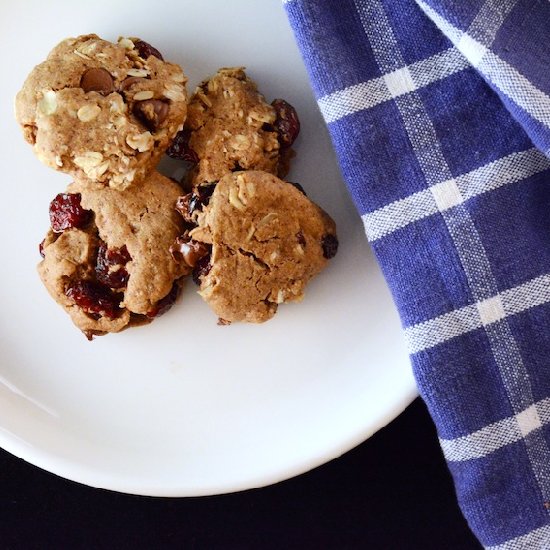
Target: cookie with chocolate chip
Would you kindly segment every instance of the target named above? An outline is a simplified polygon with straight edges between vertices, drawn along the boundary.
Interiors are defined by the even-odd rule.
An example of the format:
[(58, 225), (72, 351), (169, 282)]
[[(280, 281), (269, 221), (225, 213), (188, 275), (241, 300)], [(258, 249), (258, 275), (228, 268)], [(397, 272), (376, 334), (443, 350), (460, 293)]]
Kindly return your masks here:
[[(200, 286), (199, 293), (223, 322), (244, 321), (258, 323), (268, 320), (276, 313), (279, 303), (301, 301), (307, 283), (327, 265), (329, 259), (336, 254), (338, 243), (334, 221), (323, 210), (308, 199), (298, 188), (268, 173), (260, 171), (242, 171), (226, 175), (212, 188), (210, 196), (196, 199), (194, 208), (184, 210), (186, 224), (196, 222), (197, 226), (180, 237), (173, 248), (176, 259), (180, 258), (186, 266), (194, 265), (193, 277)], [(191, 195), (179, 201), (188, 205), (195, 198)]]
[(49, 293), (69, 314), (74, 324), (89, 337), (110, 332), (118, 332), (126, 327), (147, 322), (167, 310), (177, 297), (182, 277), (191, 271), (184, 263), (174, 262), (169, 248), (184, 229), (184, 222), (174, 209), (174, 204), (181, 191), (179, 185), (155, 171), (138, 185), (122, 191), (111, 187), (91, 188), (86, 182), (76, 181), (70, 185), (66, 193), (58, 194), (50, 205), (51, 227), (40, 248), (43, 259), (38, 266), (38, 272)]
[(293, 154), (291, 146), (298, 134), (300, 127), (298, 117), (293, 107), (283, 100), (276, 100), (270, 105), (259, 92), (256, 85), (246, 74), (242, 68), (222, 68), (213, 76), (198, 86), (189, 101), (187, 120), (183, 131), (179, 133), (168, 151), (169, 155), (192, 163), (189, 179), (191, 186), (215, 182), (231, 171), (242, 170), (262, 170), (282, 177), (287, 173), (289, 161)]
[(52, 168), (68, 173), (81, 180), (85, 179), (120, 189), (141, 181), (155, 166), (167, 147), (184, 123), (187, 111), (186, 76), (178, 65), (164, 61), (159, 51), (140, 39), (121, 38), (115, 45), (92, 34), (64, 40), (52, 50), (45, 61), (33, 69), (16, 98), (16, 118), (22, 128), (25, 139), (30, 143), (39, 159)]

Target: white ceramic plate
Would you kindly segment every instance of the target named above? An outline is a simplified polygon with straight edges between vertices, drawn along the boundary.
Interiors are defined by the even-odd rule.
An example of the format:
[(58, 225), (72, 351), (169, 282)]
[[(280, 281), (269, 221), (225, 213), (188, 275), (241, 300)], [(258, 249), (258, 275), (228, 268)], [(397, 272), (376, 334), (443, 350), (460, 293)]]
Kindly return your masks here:
[[(394, 306), (362, 231), (362, 224), (345, 189), (329, 139), (308, 84), (307, 76), (281, 5), (277, 0), (144, 1), (46, 2), (0, 2), (0, 42), (4, 63), (0, 95), (1, 145), (3, 175), (0, 226), (3, 237), (0, 293), (0, 445), (17, 456), (59, 475), (97, 487), (148, 495), (185, 496), (221, 493), (266, 485), (301, 473), (349, 450), (396, 416), (417, 395)], [(70, 179), (41, 165), (23, 139), (13, 118), (13, 98), (27, 74), (61, 38), (91, 32), (113, 40), (119, 35), (139, 35), (160, 49), (166, 58), (183, 64), (193, 86), (221, 66), (244, 65), (268, 98), (283, 97), (296, 106), (303, 125), (290, 178), (303, 184), (310, 196), (332, 214), (338, 225), (341, 248), (329, 268), (310, 284), (302, 304), (282, 306), (274, 319), (267, 324), (218, 327), (214, 315), (202, 302), (189, 283), (178, 306), (149, 326), (88, 342), (47, 294), (36, 275), (37, 247), (48, 226), (48, 204), (52, 197), (63, 190)], [(164, 170), (171, 174), (177, 165), (165, 162)]]

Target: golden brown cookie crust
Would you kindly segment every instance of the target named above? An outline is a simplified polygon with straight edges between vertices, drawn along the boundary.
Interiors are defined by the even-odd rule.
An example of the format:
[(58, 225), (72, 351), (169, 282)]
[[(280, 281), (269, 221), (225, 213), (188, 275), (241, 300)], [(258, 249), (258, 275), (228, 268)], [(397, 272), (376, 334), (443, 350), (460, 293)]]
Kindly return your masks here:
[[(16, 117), (26, 138), (42, 162), (57, 170), (69, 173), (78, 179), (86, 179), (122, 189), (133, 183), (139, 183), (155, 166), (177, 132), (182, 128), (187, 113), (185, 84), (187, 80), (180, 66), (150, 56), (146, 59), (141, 58), (133, 40), (123, 38), (115, 45), (92, 34), (64, 40), (52, 50), (45, 61), (33, 69), (16, 98)], [(103, 91), (85, 91), (83, 88), (103, 86)]]
[(327, 265), (322, 242), (328, 234), (335, 237), (336, 229), (333, 220), (294, 186), (266, 172), (247, 171), (228, 174), (219, 181), (208, 204), (198, 216), (198, 227), (189, 233), (194, 240), (211, 245), (210, 271), (201, 278), (200, 294), (219, 317), (226, 321), (264, 322), (274, 315), (280, 303), (302, 300), (306, 284)]
[[(94, 213), (94, 221), (84, 229), (69, 229), (60, 234), (49, 231), (44, 243), (44, 259), (38, 266), (39, 275), (51, 295), (70, 315), (75, 325), (83, 331), (94, 334), (117, 332), (133, 324), (140, 324), (146, 321), (145, 315), (153, 310), (160, 300), (170, 292), (176, 280), (188, 273), (189, 269), (182, 265), (174, 262), (169, 250), (174, 240), (184, 230), (182, 221), (173, 208), (181, 189), (178, 184), (154, 171), (141, 185), (125, 190), (119, 190), (107, 187), (92, 189), (84, 182), (74, 182), (68, 188), (67, 193), (81, 193), (81, 205)], [(77, 280), (93, 280), (99, 242), (104, 241), (108, 249), (120, 249), (125, 245), (131, 259), (125, 266), (129, 276), (126, 288), (122, 289), (121, 314), (113, 320), (103, 316), (96, 320), (77, 306), (66, 294), (68, 284)]]
[(188, 113), (185, 129), (190, 132), (189, 145), (197, 154), (199, 161), (190, 172), (190, 182), (192, 186), (217, 181), (226, 174), (235, 170), (260, 170), (283, 176), (288, 168), (289, 151), (282, 153), (274, 125), (276, 118), (275, 109), (267, 103), (263, 95), (259, 93), (256, 85), (245, 73), (243, 68), (221, 68), (216, 74), (199, 85), (189, 100)]

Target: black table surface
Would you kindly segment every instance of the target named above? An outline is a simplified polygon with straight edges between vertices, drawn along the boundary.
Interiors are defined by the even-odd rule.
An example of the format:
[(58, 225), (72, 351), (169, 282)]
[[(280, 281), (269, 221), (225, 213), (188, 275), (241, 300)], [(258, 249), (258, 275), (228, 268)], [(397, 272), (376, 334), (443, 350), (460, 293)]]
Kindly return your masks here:
[(465, 550), (481, 548), (470, 531), (457, 506), (453, 485), (438, 444), (434, 428), (423, 403), (418, 398), (400, 417), (360, 446), (339, 458), (299, 477), (265, 488), (212, 497), (170, 499), (132, 496), (88, 487), (65, 480), (0, 451), (0, 549), (28, 548), (216, 548), (337, 549), (354, 548), (377, 549), (426, 549)]

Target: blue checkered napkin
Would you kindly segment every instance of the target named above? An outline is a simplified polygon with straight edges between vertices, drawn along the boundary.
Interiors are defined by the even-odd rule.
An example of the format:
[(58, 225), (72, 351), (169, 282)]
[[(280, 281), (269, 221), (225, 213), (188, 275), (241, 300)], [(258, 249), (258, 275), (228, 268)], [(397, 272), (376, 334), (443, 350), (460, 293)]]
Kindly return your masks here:
[(550, 549), (550, 160), (541, 151), (550, 151), (550, 72), (540, 73), (550, 62), (548, 39), (542, 44), (539, 37), (550, 34), (549, 1), (481, 0), (387, 0), (288, 0), (284, 1), (347, 182), (399, 310), (419, 389), (431, 412), (455, 483), (459, 502), (471, 527), (485, 547), (496, 549)]

